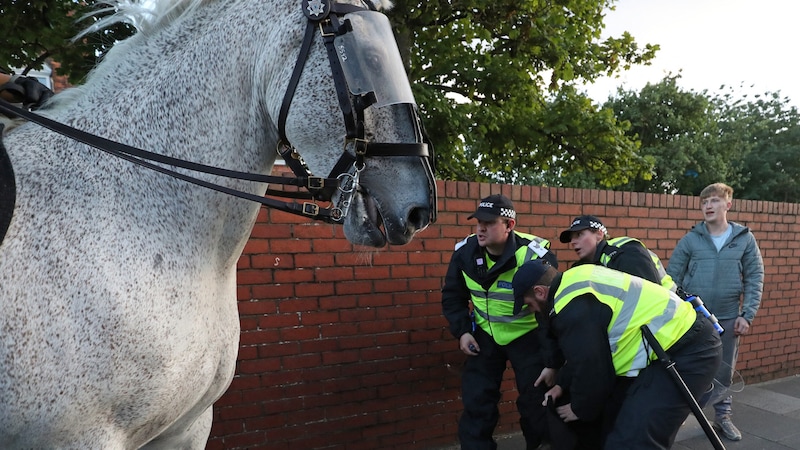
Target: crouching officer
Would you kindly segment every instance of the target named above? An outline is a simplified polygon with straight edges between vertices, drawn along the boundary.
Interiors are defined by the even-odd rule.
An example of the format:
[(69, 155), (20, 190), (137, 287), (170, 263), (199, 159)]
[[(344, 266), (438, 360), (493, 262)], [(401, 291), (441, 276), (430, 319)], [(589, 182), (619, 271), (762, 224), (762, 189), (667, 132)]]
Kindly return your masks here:
[[(600, 442), (589, 443), (583, 448), (628, 449), (667, 449), (671, 447), (679, 428), (691, 410), (682, 390), (661, 363), (654, 363), (656, 356), (643, 337), (641, 327), (646, 325), (674, 362), (686, 385), (696, 399), (701, 397), (710, 387), (721, 360), (721, 344), (719, 335), (710, 321), (670, 290), (644, 279), (598, 265), (581, 265), (562, 272), (540, 261), (531, 261), (521, 266), (513, 278), (516, 312), (525, 305), (548, 320), (548, 331), (555, 339), (567, 362), (558, 375), (557, 386), (547, 392), (546, 397), (557, 399), (568, 390), (569, 402), (555, 408), (563, 422), (589, 422), (602, 420), (603, 432), (597, 435)], [(617, 403), (619, 408), (606, 408)]]

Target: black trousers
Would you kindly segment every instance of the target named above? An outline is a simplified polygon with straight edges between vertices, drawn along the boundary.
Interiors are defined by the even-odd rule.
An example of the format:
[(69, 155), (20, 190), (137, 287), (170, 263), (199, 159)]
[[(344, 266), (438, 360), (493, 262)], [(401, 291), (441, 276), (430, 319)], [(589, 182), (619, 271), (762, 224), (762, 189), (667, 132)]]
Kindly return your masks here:
[(543, 386), (536, 388), (532, 386), (544, 367), (540, 346), (538, 330), (534, 330), (504, 346), (498, 345), (491, 336), (479, 329), (474, 335), (482, 351), (477, 356), (468, 357), (462, 373), (462, 396), (464, 411), (459, 422), (459, 438), (462, 450), (496, 450), (497, 446), (492, 434), (499, 419), (498, 403), (501, 396), (500, 389), (507, 362), (510, 361), (515, 373), (515, 379), (518, 392), (517, 406), (520, 416), (520, 425), (529, 450), (536, 449), (547, 437), (547, 423), (542, 403), (547, 387)]
[(614, 421), (622, 405), (625, 395), (635, 378), (617, 377), (611, 397), (606, 401), (601, 416), (592, 421), (580, 420), (565, 423), (557, 414), (556, 407), (570, 403), (571, 399), (568, 390), (547, 410), (548, 426), (552, 450), (602, 450), (605, 438), (610, 432), (614, 425)]
[[(605, 442), (605, 450), (629, 449), (669, 449), (673, 444), (680, 426), (691, 412), (689, 405), (674, 379), (661, 362), (656, 361), (652, 363), (640, 373), (626, 393), (613, 427)], [(699, 315), (697, 321), (673, 347), (667, 350), (683, 380), (696, 399), (700, 399), (710, 386), (720, 364), (722, 356), (721, 342), (719, 335), (707, 319)]]

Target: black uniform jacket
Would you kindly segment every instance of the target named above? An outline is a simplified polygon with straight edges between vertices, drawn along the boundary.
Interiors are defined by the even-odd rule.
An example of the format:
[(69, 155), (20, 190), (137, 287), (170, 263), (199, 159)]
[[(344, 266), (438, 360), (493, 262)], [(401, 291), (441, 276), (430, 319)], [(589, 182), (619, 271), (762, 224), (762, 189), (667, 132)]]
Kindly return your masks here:
[(619, 247), (611, 245), (604, 239), (597, 246), (593, 261), (593, 264), (602, 265), (601, 260), (602, 255), (606, 254), (611, 258), (606, 267), (617, 270), (648, 280), (657, 284), (661, 284), (661, 280), (655, 264), (652, 259), (649, 251), (645, 248), (643, 244), (637, 241), (631, 241)]
[[(465, 333), (472, 331), (468, 306), (471, 296), (463, 276), (462, 271), (488, 291), (496, 281), (499, 275), (516, 267), (516, 259), (515, 254), (518, 248), (527, 246), (531, 240), (512, 231), (509, 236), (503, 253), (489, 271), (485, 260), (487, 256), (484, 248), (480, 247), (476, 235), (469, 236), (465, 244), (453, 253), (448, 268), (442, 290), (442, 303), (443, 313), (449, 324), (451, 334), (458, 339)], [(555, 267), (559, 267), (554, 253), (549, 250), (543, 258)]]
[(583, 294), (573, 299), (556, 315), (553, 309), (553, 297), (561, 282), (561, 274), (552, 283), (547, 304), (549, 313), (542, 319), (548, 322), (543, 328), (557, 341), (558, 348), (566, 359), (566, 363), (559, 372), (556, 383), (570, 393), (572, 410), (580, 419), (590, 421), (599, 417), (614, 389), (616, 378), (607, 331), (612, 315), (611, 309), (591, 294)]

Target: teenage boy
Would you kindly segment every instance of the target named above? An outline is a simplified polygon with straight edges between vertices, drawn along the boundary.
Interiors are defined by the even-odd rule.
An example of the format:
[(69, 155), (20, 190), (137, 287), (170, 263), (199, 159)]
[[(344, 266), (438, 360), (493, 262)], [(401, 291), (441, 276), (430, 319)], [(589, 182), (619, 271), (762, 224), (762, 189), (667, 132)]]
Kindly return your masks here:
[(762, 258), (755, 238), (748, 228), (727, 219), (727, 214), (732, 205), (733, 189), (724, 183), (713, 183), (700, 192), (701, 210), (704, 220), (692, 228), (678, 243), (668, 263), (667, 271), (676, 283), (689, 293), (698, 295), (719, 320), (720, 325), (727, 331), (722, 334), (723, 360), (716, 378), (722, 385), (716, 383), (712, 398), (724, 397), (714, 405), (715, 413), (714, 425), (728, 440), (739, 441), (743, 436), (731, 420), (732, 395), (724, 395), (730, 386), (738, 355), (739, 337), (748, 333), (761, 301), (764, 273)]

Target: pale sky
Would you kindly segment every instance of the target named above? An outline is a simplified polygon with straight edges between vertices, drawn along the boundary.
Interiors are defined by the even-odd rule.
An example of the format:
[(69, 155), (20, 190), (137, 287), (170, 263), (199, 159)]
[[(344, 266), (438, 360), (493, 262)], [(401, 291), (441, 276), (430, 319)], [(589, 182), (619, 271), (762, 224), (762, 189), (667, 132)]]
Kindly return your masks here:
[[(615, 11), (606, 11), (604, 36), (619, 36), (627, 30), (641, 46), (648, 43), (661, 45), (651, 66), (637, 66), (613, 79), (603, 79), (585, 89), (596, 102), (603, 102), (620, 86), (637, 92), (648, 83), (658, 83), (668, 72), (677, 73), (681, 70), (679, 86), (699, 92), (705, 90), (716, 94), (722, 85), (735, 87), (737, 95), (780, 91), (781, 95), (791, 99), (791, 104), (800, 107), (800, 62), (797, 58), (800, 41), (800, 0), (617, 0)], [(746, 86), (745, 93), (740, 89), (740, 85)]]

